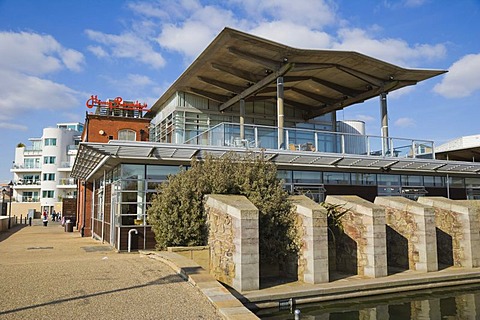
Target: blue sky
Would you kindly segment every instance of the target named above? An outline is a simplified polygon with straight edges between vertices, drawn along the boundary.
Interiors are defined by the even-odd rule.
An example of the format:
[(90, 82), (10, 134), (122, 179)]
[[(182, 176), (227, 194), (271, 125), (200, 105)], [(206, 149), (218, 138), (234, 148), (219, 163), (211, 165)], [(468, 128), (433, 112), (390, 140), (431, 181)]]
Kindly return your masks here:
[[(153, 104), (171, 84), (224, 27), (230, 27), (299, 48), (357, 51), (405, 67), (449, 70), (447, 74), (390, 94), (388, 99), (390, 136), (433, 140), (438, 144), (460, 136), (479, 134), (480, 80), (480, 0), (395, 0), (373, 1), (283, 0), (273, 1), (243, 0), (207, 1), (189, 0), (178, 1), (62, 0), (0, 0), (0, 141), (0, 182), (9, 181), (15, 146), (20, 142), (29, 145), (28, 137), (41, 137), (43, 127), (55, 126), (58, 122), (83, 121), (88, 110), (84, 103), (93, 94), (103, 100), (116, 97)], [(366, 121), (367, 134), (380, 135), (379, 100), (373, 99), (338, 112), (338, 119), (358, 119)]]

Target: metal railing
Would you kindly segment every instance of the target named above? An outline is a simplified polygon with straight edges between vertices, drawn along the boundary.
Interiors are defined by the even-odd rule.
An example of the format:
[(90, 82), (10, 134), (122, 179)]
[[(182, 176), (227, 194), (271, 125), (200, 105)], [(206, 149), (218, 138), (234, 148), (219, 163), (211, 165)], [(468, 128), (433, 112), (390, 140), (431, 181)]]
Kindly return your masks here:
[[(242, 129), (240, 124), (228, 123), (221, 123), (190, 139), (185, 142), (187, 144), (234, 147), (276, 149), (281, 149), (295, 151), (302, 151), (321, 152), (362, 155), (382, 157), (397, 157), (434, 159), (434, 141), (390, 137), (386, 138), (378, 136), (314, 130), (291, 128), (283, 128), (283, 134), (285, 143), (278, 146), (278, 127), (251, 125), (244, 125)], [(241, 131), (245, 133), (241, 136)]]
[(76, 179), (72, 178), (61, 178), (59, 181), (59, 185), (76, 185)]
[(37, 163), (36, 164), (24, 163), (15, 163), (12, 165), (12, 169), (39, 169), (41, 168), (41, 164)]

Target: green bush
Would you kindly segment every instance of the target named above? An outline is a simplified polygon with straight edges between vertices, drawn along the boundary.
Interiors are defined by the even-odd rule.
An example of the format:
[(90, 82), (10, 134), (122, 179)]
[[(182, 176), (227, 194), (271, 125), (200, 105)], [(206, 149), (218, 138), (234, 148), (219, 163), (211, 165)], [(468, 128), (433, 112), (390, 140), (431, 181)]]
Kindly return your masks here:
[(294, 225), (295, 219), (292, 204), (288, 199), (288, 194), (282, 187), (282, 183), (277, 177), (276, 165), (253, 155), (241, 159), (230, 153), (221, 158), (207, 157), (203, 162), (193, 161), (190, 168), (168, 178), (166, 182), (161, 185), (148, 211), (149, 222), (155, 234), (158, 249), (163, 249), (169, 246), (190, 246), (207, 244), (208, 232), (203, 200), (206, 194), (234, 194), (246, 196), (259, 210), (260, 254), (267, 261), (274, 262), (284, 258), (289, 254), (296, 254), (299, 246), (299, 239)]

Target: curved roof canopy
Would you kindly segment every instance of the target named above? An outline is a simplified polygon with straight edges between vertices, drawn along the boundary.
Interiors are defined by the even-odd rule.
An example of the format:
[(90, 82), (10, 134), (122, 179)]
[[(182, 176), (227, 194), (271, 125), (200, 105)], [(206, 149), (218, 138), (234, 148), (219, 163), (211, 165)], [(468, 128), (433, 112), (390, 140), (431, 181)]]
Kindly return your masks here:
[(354, 52), (326, 50), (308, 50), (294, 48), (267, 40), (226, 27), (152, 107), (146, 116), (150, 117), (157, 113), (165, 102), (177, 91), (189, 92), (218, 102), (221, 110), (227, 109), (242, 99), (249, 101), (276, 101), (276, 79), (281, 76), (284, 82), (284, 104), (303, 110), (305, 120), (336, 110), (340, 110), (350, 105), (362, 102), (378, 95), (383, 92), (387, 93), (409, 85), (414, 85), (418, 82), (445, 73), (445, 70), (429, 70), (407, 69)]

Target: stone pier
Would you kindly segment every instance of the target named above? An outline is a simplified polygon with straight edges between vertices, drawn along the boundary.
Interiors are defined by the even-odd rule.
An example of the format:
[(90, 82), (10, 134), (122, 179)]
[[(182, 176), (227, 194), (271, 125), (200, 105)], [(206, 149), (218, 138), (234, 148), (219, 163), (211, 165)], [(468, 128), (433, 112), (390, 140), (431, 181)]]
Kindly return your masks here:
[(208, 244), (210, 247), (210, 273), (218, 280), (232, 287), (240, 292), (259, 289), (259, 231), (258, 227), (259, 215), (258, 209), (244, 196), (234, 195), (208, 195), (205, 207), (207, 214), (207, 218), (209, 229), (209, 235)]
[(339, 205), (350, 211), (342, 216), (341, 220), (345, 234), (353, 241), (357, 251), (353, 253), (357, 256), (357, 274), (375, 278), (382, 277), (387, 275), (386, 227), (385, 214), (385, 209), (378, 205), (372, 203), (357, 196), (329, 196), (326, 197), (325, 202), (336, 205)]
[[(429, 272), (438, 270), (436, 234), (434, 209), (431, 207), (406, 198), (405, 197), (376, 197), (375, 204), (380, 205), (385, 208), (386, 220), (387, 226), (393, 230), (392, 233), (398, 234), (398, 236), (405, 240), (405, 247), (395, 251), (394, 249), (404, 242), (396, 240), (393, 236), (389, 238), (387, 233), (387, 247), (395, 255), (395, 259), (405, 259), (408, 265), (408, 269), (413, 270)], [(402, 257), (401, 253), (404, 249), (407, 253), (407, 257)], [(396, 261), (388, 261), (388, 264), (395, 264)]]
[(327, 213), (326, 209), (306, 196), (303, 195), (299, 196), (291, 196), (290, 198), (295, 206), (298, 217), (298, 224), (300, 233), (303, 240), (303, 247), (300, 249), (298, 263), (298, 279), (306, 283), (316, 284), (329, 281), (328, 264), (328, 240), (327, 217)]
[(480, 204), (478, 200), (453, 200), (442, 197), (420, 197), (417, 201), (423, 204), (428, 205), (433, 207), (435, 212), (435, 222), (437, 230), (437, 240), (438, 262), (448, 266), (450, 265), (454, 266), (471, 268), (480, 266), (480, 236), (479, 232), (480, 228), (479, 218)]

